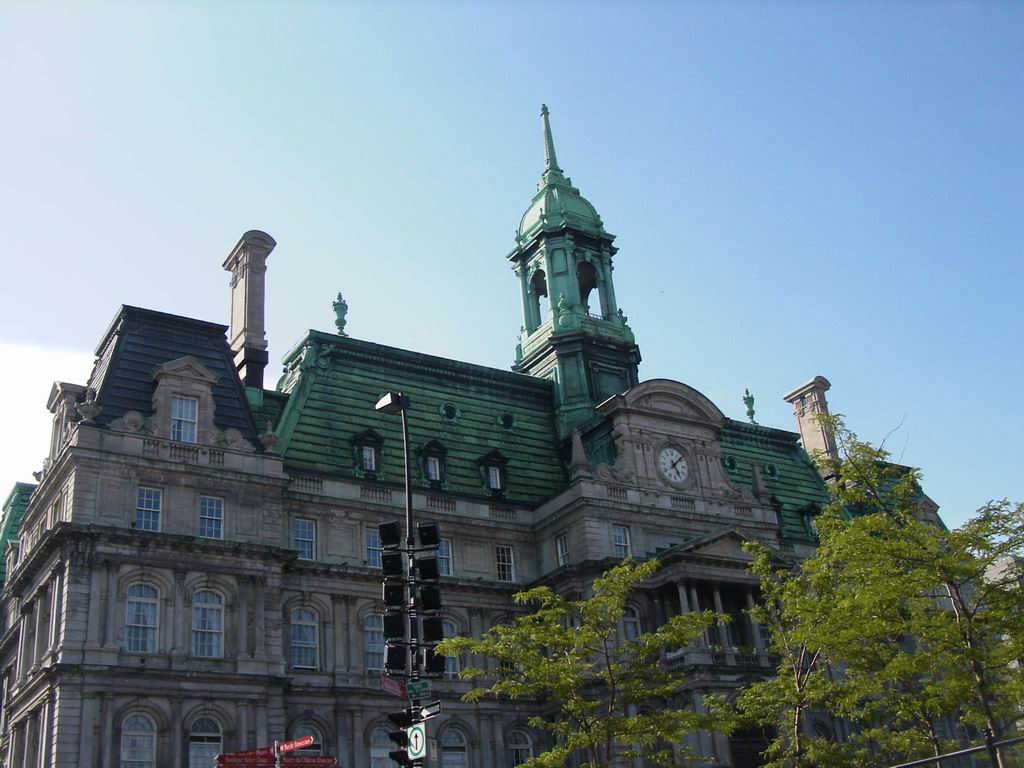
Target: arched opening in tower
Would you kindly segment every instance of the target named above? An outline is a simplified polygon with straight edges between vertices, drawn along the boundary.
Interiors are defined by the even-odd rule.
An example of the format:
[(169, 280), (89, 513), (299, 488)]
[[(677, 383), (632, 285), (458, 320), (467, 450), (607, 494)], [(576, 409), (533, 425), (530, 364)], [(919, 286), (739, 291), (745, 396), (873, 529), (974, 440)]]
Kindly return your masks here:
[[(590, 304), (590, 297), (591, 293), (598, 285), (598, 273), (596, 268), (591, 264), (582, 260), (577, 266), (577, 276), (581, 301), (585, 311), (589, 314), (591, 313)], [(602, 305), (598, 307), (598, 311), (591, 314), (599, 314), (602, 318), (604, 315), (604, 307)], [(597, 293), (599, 306), (600, 304), (600, 292), (599, 289)]]
[(548, 289), (546, 282), (546, 276), (543, 270), (539, 269), (533, 273), (530, 282), (530, 291), (535, 327), (543, 323), (547, 317), (549, 309)]

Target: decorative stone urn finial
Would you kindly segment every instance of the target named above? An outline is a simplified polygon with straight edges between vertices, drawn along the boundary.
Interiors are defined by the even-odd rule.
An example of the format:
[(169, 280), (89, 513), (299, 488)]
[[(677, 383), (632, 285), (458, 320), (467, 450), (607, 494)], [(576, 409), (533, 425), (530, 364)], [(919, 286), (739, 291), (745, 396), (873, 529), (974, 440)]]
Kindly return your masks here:
[(85, 401), (76, 405), (76, 410), (83, 419), (82, 423), (89, 424), (94, 424), (94, 419), (101, 413), (102, 409), (96, 402), (96, 393), (94, 388), (90, 387), (86, 390)]
[(336, 315), (335, 323), (338, 335), (343, 336), (347, 336), (344, 330), (346, 323), (346, 317), (348, 309), (348, 305), (344, 300), (342, 295), (339, 291), (336, 300), (331, 304)]
[(749, 391), (749, 389), (745, 389), (745, 394), (742, 401), (746, 407), (746, 414), (749, 420), (753, 424), (757, 424), (754, 418), (755, 413), (754, 406), (755, 398)]

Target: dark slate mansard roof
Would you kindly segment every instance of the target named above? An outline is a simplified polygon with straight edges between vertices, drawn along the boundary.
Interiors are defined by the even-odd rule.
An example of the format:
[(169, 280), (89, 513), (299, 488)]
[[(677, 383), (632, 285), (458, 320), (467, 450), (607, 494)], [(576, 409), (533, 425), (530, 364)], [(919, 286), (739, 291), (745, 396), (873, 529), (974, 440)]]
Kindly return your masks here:
[(227, 326), (125, 305), (121, 307), (95, 352), (97, 358), (88, 384), (97, 394), (96, 400), (103, 410), (95, 421), (104, 425), (130, 411), (152, 415), (153, 373), (158, 366), (191, 354), (218, 379), (212, 388), (215, 405), (214, 424), (221, 429), (235, 428), (258, 448), (257, 431), (242, 386), (234, 367), (231, 352), (226, 340)]

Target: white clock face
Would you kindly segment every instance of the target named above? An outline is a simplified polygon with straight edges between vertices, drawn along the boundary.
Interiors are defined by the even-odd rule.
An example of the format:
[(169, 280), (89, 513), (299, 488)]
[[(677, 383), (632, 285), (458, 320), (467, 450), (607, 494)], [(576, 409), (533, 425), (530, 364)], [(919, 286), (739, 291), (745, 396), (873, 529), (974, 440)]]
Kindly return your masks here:
[(682, 453), (677, 449), (672, 447), (666, 447), (660, 453), (658, 457), (658, 468), (666, 479), (674, 483), (684, 483), (688, 476), (688, 464), (686, 459)]

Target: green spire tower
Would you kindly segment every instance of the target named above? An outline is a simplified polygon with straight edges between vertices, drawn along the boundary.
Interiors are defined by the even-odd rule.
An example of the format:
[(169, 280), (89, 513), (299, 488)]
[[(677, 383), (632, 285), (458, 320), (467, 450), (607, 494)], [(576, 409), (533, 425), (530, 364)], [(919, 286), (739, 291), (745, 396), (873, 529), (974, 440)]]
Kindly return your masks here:
[(518, 227), (515, 248), (508, 256), (520, 282), (524, 320), (514, 370), (556, 381), (558, 430), (564, 438), (575, 428), (594, 418), (594, 406), (610, 396), (622, 392), (638, 383), (639, 348), (615, 297), (612, 258), (617, 251), (596, 210), (571, 183), (558, 166), (547, 107), (542, 104), (541, 113), (545, 167), (536, 192)]

